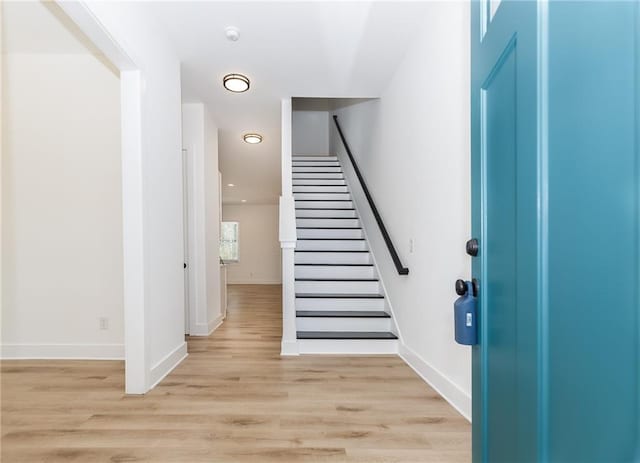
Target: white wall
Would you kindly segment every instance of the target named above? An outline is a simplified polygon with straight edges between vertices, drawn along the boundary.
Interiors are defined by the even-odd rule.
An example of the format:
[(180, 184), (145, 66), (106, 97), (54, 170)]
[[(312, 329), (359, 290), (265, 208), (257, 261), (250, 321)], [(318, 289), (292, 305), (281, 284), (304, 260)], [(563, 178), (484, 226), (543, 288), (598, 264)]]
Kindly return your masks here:
[[(2, 357), (7, 358), (24, 357), (47, 358), (124, 358), (122, 212), (119, 77), (86, 49), (83, 53), (10, 53), (3, 56), (2, 199)], [(108, 318), (108, 329), (100, 330), (100, 317)], [(9, 38), (12, 45), (21, 48), (14, 38)], [(50, 14), (44, 6), (40, 6), (44, 15)]]
[(329, 147), (329, 120), (327, 111), (315, 110), (294, 110), (292, 116), (292, 150), (294, 154), (327, 154)]
[(281, 284), (281, 266), (280, 245), (278, 237), (279, 214), (277, 205), (233, 205), (223, 204), (223, 221), (239, 221), (239, 263), (228, 263), (228, 284)]
[(218, 153), (217, 127), (213, 122), (205, 106), (201, 102), (182, 105), (183, 146), (187, 151), (188, 160), (189, 220), (189, 264), (190, 324), (189, 331), (191, 335), (208, 335), (222, 322), (220, 298), (219, 233), (220, 227)]
[[(431, 3), (431, 13), (425, 20), (421, 32), (412, 42), (394, 76), (379, 100), (358, 103), (338, 110), (339, 120), (404, 265), (411, 269), (408, 276), (398, 276), (376, 224), (360, 191), (352, 185), (370, 239), (404, 344), (403, 357), (465, 415), (470, 418), (471, 369), (469, 348), (454, 343), (453, 304), (456, 297), (453, 287), (456, 279), (470, 277), (470, 259), (464, 252), (465, 241), (470, 238), (470, 200), (469, 79), (470, 65), (468, 4), (460, 2)], [(331, 149), (338, 152), (348, 166), (335, 131), (332, 127)], [(414, 251), (410, 253), (409, 242), (414, 239)]]
[(143, 393), (150, 389), (177, 365), (188, 354), (184, 334), (184, 294), (183, 265), (181, 99), (180, 63), (162, 25), (139, 2), (60, 2), (60, 6), (68, 13), (121, 70), (123, 157), (124, 221), (125, 304), (126, 388), (128, 393)]

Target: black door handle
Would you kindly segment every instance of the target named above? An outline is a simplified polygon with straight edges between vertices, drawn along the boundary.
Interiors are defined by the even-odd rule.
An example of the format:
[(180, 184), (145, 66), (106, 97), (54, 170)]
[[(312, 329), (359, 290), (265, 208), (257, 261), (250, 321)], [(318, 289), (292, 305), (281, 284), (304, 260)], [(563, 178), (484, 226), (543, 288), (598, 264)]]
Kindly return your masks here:
[(466, 243), (466, 253), (469, 255), (474, 257), (478, 255), (479, 247), (478, 240), (474, 238), (469, 240)]
[[(464, 296), (468, 291), (468, 287), (466, 282), (462, 279), (458, 279), (455, 283), (455, 290), (456, 294), (460, 296)], [(472, 286), (473, 296), (478, 296), (478, 280), (474, 278), (471, 280)]]

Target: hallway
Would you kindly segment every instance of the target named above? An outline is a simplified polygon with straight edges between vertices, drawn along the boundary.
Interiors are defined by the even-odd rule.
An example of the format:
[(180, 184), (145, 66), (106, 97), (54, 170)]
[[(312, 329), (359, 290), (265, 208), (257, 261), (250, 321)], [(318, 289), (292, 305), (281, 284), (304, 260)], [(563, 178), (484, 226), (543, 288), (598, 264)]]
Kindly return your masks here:
[(281, 321), (281, 286), (240, 285), (229, 287), (229, 307), (226, 321), (209, 337), (189, 338), (189, 357), (145, 397), (124, 397), (124, 363), (111, 361), (4, 361), (2, 367), (2, 462), (123, 462), (127, 461), (172, 462), (362, 462), (470, 462), (471, 425), (397, 357), (280, 357)]

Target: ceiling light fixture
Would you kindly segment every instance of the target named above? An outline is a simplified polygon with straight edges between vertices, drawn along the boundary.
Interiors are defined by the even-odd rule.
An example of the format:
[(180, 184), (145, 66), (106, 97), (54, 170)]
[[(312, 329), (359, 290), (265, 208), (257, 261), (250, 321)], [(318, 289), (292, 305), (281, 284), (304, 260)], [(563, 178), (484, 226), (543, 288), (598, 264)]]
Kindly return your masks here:
[(263, 138), (260, 134), (252, 133), (248, 133), (243, 136), (243, 140), (247, 143), (252, 144), (257, 144), (262, 142)]
[(241, 201), (242, 203), (246, 203), (248, 201), (246, 199), (242, 199)]
[(244, 92), (248, 90), (250, 86), (250, 81), (246, 76), (239, 74), (228, 74), (223, 77), (223, 84), (226, 89), (232, 92), (236, 93), (240, 93)]
[(226, 186), (230, 187), (234, 187), (236, 185), (232, 183), (230, 183)]

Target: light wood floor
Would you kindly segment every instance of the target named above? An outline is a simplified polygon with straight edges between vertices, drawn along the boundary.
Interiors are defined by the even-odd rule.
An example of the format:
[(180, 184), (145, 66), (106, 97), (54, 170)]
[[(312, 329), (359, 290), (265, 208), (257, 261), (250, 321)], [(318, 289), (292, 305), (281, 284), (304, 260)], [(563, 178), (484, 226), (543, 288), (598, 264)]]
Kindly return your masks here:
[(209, 338), (189, 338), (189, 357), (155, 389), (142, 398), (123, 395), (123, 362), (102, 361), (8, 361), (2, 363), (2, 463), (25, 462), (210, 462), (470, 462), (470, 425), (397, 357), (279, 357), (280, 328), (280, 286), (230, 286), (228, 320)]

